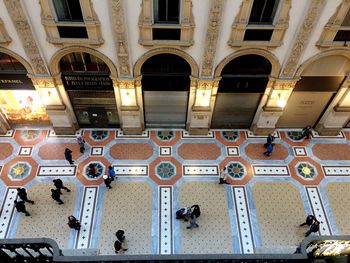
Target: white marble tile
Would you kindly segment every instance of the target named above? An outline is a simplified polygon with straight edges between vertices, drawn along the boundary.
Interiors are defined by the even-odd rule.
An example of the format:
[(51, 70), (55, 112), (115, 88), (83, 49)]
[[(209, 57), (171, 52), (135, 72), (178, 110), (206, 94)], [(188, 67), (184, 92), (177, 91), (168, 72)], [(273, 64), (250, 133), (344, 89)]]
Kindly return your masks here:
[(146, 165), (114, 165), (114, 170), (117, 176), (148, 176), (148, 166)]
[(265, 176), (263, 175), (270, 176), (289, 176), (290, 174), (288, 168), (288, 166), (273, 166), (257, 165), (253, 165), (253, 169), (254, 175), (259, 176)]
[(324, 208), (319, 192), (317, 188), (318, 187), (306, 187), (308, 199), (309, 199), (309, 203), (313, 212), (314, 215), (320, 223), (320, 230), (319, 228), (320, 235), (332, 235)]
[(93, 220), (96, 202), (98, 189), (97, 187), (85, 187), (84, 192), (84, 197), (81, 209), (80, 214), (81, 229), (78, 232), (78, 236), (76, 240), (75, 247), (76, 248), (81, 249), (90, 248), (91, 235), (93, 226)]
[(323, 169), (326, 176), (350, 176), (350, 166), (323, 166)]
[(185, 176), (198, 175), (210, 175), (215, 176), (219, 175), (219, 169), (217, 165), (184, 165), (183, 168), (184, 174)]
[(172, 156), (172, 147), (159, 147), (159, 155), (162, 156)]
[(8, 237), (7, 236), (12, 217), (15, 210), (14, 205), (14, 200), (15, 202), (17, 196), (17, 192), (16, 188), (8, 188), (5, 195), (5, 198), (2, 204), (0, 216), (0, 239)]
[(226, 150), (227, 156), (240, 156), (239, 149), (239, 147), (226, 147)]
[(91, 155), (94, 156), (102, 156), (103, 154), (104, 147), (91, 147)]
[(37, 176), (75, 176), (76, 170), (76, 166), (40, 166), (38, 172)]
[(298, 147), (293, 147), (293, 151), (295, 156), (307, 156), (307, 152), (305, 147), (297, 146)]
[(192, 135), (187, 131), (182, 131), (181, 133), (181, 137), (184, 138), (214, 138), (215, 136), (215, 135), (214, 131), (209, 131), (207, 135)]
[(119, 129), (117, 129), (116, 137), (117, 135), (117, 137), (132, 138), (149, 138), (149, 132), (148, 130), (144, 130), (141, 135), (124, 135), (123, 131)]
[(159, 254), (172, 254), (173, 252), (172, 226), (172, 187), (165, 187), (161, 186), (163, 187), (159, 187), (159, 198), (160, 198), (159, 202), (160, 206), (159, 211), (160, 224), (159, 229)]
[(252, 233), (248, 204), (246, 198), (245, 187), (232, 187), (233, 193), (233, 200), (235, 204), (237, 221), (239, 230), (239, 235), (241, 246), (242, 253), (246, 254), (250, 254), (254, 253), (254, 241)]
[(22, 156), (31, 156), (32, 151), (32, 147), (20, 147), (19, 155)]

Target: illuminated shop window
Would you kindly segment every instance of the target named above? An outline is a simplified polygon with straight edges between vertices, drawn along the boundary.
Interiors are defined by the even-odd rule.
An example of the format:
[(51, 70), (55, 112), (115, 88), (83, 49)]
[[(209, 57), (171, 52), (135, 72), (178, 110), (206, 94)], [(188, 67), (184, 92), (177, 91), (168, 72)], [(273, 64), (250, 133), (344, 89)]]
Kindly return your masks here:
[(41, 102), (36, 90), (0, 90), (0, 105), (3, 112), (6, 116), (8, 120), (13, 122), (30, 121), (48, 121), (49, 119), (44, 106)]

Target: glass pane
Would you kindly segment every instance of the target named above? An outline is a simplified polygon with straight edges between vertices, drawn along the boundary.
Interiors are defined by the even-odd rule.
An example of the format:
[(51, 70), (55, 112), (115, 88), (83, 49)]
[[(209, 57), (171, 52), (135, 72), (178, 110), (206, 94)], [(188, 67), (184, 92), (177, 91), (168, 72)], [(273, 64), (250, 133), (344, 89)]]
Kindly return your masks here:
[(5, 72), (19, 72), (23, 73), (27, 71), (26, 70), (22, 64), (18, 61), (12, 57), (4, 53), (0, 53), (0, 71), (4, 73)]
[(255, 0), (253, 4), (250, 16), (249, 23), (252, 24), (262, 23), (267, 24), (272, 24), (274, 17), (278, 4), (278, 0)]
[(167, 21), (170, 22), (179, 23), (179, 1), (177, 0), (168, 0), (168, 17)]
[(71, 21), (82, 22), (83, 20), (82, 12), (81, 11), (80, 4), (79, 0), (53, 0), (53, 2), (58, 20), (59, 21)]
[(154, 3), (154, 22), (157, 23), (179, 23), (179, 0), (154, 0), (153, 5)]
[(336, 35), (334, 39), (334, 41), (341, 41), (345, 42), (350, 41), (350, 31), (344, 30), (339, 30)]

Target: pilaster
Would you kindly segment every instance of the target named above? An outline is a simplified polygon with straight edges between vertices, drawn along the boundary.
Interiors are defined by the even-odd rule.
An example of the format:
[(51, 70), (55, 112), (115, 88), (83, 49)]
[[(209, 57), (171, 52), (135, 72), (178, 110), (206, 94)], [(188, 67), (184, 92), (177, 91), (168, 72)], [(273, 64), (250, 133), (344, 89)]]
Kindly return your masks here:
[(10, 128), (11, 130), (11, 128), (8, 122), (7, 121), (6, 117), (0, 110), (0, 134), (5, 134)]
[(273, 132), (275, 130), (276, 124), (283, 113), (283, 110), (298, 80), (299, 79), (278, 79), (270, 78), (264, 95), (261, 101), (260, 105), (264, 105), (257, 112), (255, 117), (251, 128), (256, 135), (266, 135)]

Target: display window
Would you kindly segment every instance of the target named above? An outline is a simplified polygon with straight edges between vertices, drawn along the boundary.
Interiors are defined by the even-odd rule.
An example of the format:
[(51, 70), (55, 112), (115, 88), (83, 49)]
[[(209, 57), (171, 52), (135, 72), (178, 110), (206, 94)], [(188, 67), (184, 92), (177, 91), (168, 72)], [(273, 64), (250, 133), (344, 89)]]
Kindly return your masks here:
[(44, 105), (41, 103), (40, 98), (35, 90), (0, 90), (0, 106), (8, 121), (15, 124), (20, 124), (25, 121), (34, 122), (43, 122), (49, 121), (49, 117), (46, 113)]

